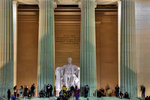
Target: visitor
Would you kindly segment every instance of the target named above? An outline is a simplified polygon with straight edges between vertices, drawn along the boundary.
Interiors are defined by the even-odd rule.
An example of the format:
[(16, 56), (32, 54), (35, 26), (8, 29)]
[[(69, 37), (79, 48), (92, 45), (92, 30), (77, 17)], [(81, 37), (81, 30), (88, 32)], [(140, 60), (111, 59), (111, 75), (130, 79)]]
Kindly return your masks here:
[(7, 95), (8, 100), (10, 100), (11, 94), (10, 88), (9, 90), (8, 88)]
[(69, 90), (70, 90), (71, 96), (72, 97), (74, 97), (75, 93), (75, 89), (74, 86), (71, 86)]
[(14, 94), (11, 95), (11, 100), (16, 100), (16, 96), (15, 98)]
[(19, 92), (18, 94), (17, 92), (17, 98), (21, 97), (20, 96)]
[(110, 89), (110, 88), (108, 84), (107, 84), (105, 88), (106, 92), (108, 92), (106, 91)]
[(23, 97), (23, 86), (20, 86), (20, 97)]
[(87, 98), (88, 96), (89, 90), (89, 86), (87, 84), (84, 89), (84, 97)]
[(112, 91), (109, 87), (109, 89), (107, 89), (106, 94), (106, 96), (111, 97), (112, 95)]
[(115, 88), (115, 93), (116, 97), (119, 97), (119, 89), (120, 89), (118, 85), (118, 83)]
[(141, 97), (145, 98), (145, 92), (146, 90), (144, 85), (141, 85)]
[(54, 91), (53, 95), (56, 96), (56, 87), (54, 85)]
[(63, 85), (62, 89), (65, 93), (67, 91), (67, 87), (64, 85)]
[(97, 97), (100, 98), (101, 96), (101, 94), (100, 90), (97, 90)]
[(125, 92), (124, 97), (125, 99), (129, 99), (129, 95), (128, 92)]
[(69, 90), (70, 91), (66, 91), (66, 98), (70, 98), (72, 96), (72, 92)]
[(109, 85), (106, 85), (105, 90), (106, 88), (106, 96), (112, 96), (112, 90), (111, 90)]
[(17, 86), (18, 85), (14, 86), (13, 91), (14, 89), (14, 95), (16, 98), (17, 94)]
[(42, 89), (39, 93), (40, 98), (44, 98), (45, 97), (45, 93)]
[(73, 93), (75, 90), (74, 86), (71, 86), (70, 89), (71, 92)]
[(105, 92), (103, 88), (101, 88), (101, 89), (97, 91), (97, 97), (101, 97), (105, 96), (105, 93), (103, 92)]
[(31, 92), (30, 90), (31, 93), (31, 96), (34, 97), (35, 95), (35, 84), (32, 84), (31, 88)]
[(31, 91), (32, 90), (29, 90), (28, 95), (28, 99), (31, 99), (32, 95), (33, 95)]
[(59, 93), (59, 99), (62, 100), (68, 100), (68, 98), (66, 90), (61, 90)]
[(62, 89), (59, 93), (59, 97), (62, 98), (63, 98), (64, 91)]
[(46, 97), (49, 97), (50, 95), (50, 87), (49, 83), (46, 87)]
[(123, 98), (123, 94), (120, 90), (120, 98), (122, 99)]
[(79, 100), (79, 97), (80, 91), (76, 85), (75, 90), (75, 94), (76, 100)]
[(144, 99), (146, 100), (150, 100), (150, 96), (148, 96)]
[(105, 96), (105, 91), (102, 87), (100, 90), (102, 96)]
[(29, 87), (25, 86), (24, 91), (24, 99), (27, 100), (28, 98), (28, 88)]
[(149, 98), (150, 97), (146, 96), (145, 100), (149, 100)]
[(50, 93), (50, 97), (52, 97), (52, 93), (53, 89), (52, 85), (50, 83), (50, 91), (49, 89)]
[(150, 100), (150, 96), (148, 96), (148, 100)]

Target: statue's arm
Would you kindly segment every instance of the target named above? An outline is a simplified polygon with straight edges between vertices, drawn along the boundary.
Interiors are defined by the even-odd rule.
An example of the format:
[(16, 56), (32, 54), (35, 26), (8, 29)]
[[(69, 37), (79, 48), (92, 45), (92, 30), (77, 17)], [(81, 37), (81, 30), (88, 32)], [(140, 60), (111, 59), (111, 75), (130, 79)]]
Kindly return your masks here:
[(59, 71), (59, 67), (57, 67), (55, 73), (56, 76)]
[(76, 66), (74, 66), (77, 71), (80, 71), (80, 67), (79, 67), (75, 65)]

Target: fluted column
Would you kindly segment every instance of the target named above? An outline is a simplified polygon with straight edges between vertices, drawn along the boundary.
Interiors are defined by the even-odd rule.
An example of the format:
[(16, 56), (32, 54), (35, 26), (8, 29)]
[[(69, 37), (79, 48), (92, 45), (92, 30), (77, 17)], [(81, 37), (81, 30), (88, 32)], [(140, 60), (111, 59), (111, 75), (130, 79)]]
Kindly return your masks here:
[(39, 28), (39, 55), (38, 74), (38, 89), (40, 90), (45, 87), (43, 86), (47, 84), (52, 84), (54, 87), (54, 71), (55, 57), (54, 59), (55, 52), (54, 41), (55, 43), (54, 28), (54, 1), (52, 0), (39, 0), (40, 16), (39, 21), (40, 19)]
[(137, 79), (136, 62), (135, 64), (136, 58), (136, 54), (135, 44), (136, 46), (135, 40), (136, 42), (135, 35), (136, 37), (135, 28), (135, 1), (133, 0), (121, 0), (121, 37), (120, 60), (120, 80), (121, 90), (124, 94), (124, 92), (128, 92), (131, 97), (136, 97), (137, 95)]
[(97, 83), (96, 80), (96, 44), (95, 27), (95, 0), (81, 0), (81, 49), (80, 47), (81, 51), (81, 55), (80, 59), (81, 57), (81, 63), (80, 61), (81, 65), (80, 64), (81, 68), (81, 87), (86, 86), (84, 85), (88, 85), (90, 87), (90, 91), (89, 95), (92, 96), (93, 96), (94, 91), (95, 91), (97, 86), (96, 83)]
[(14, 85), (17, 85), (16, 80), (17, 82), (17, 14), (18, 4), (17, 0), (13, 0), (13, 36), (14, 40), (13, 38), (14, 42)]
[(0, 0), (0, 96), (5, 96), (7, 95), (7, 91), (8, 89), (12, 89), (13, 87), (13, 61), (14, 63), (13, 56), (13, 50), (14, 52), (13, 47), (13, 15), (12, 0)]

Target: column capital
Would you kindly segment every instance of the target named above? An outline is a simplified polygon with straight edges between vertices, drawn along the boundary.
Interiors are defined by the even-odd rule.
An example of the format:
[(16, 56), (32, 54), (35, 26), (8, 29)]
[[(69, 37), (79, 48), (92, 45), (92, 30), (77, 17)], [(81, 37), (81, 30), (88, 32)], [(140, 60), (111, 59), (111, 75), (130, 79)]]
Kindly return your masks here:
[(18, 1), (17, 0), (13, 0), (13, 3), (17, 3)]
[(17, 0), (13, 0), (13, 4), (17, 5), (16, 6), (17, 8), (19, 4)]
[[(56, 2), (53, 0), (53, 7), (54, 9), (57, 8), (57, 2)], [(38, 6), (39, 5), (39, 8), (41, 8), (41, 6), (40, 6), (40, 2), (43, 2), (44, 0), (39, 0)], [(46, 0), (45, 0), (46, 1)]]
[(53, 7), (54, 9), (57, 8), (57, 2), (54, 1), (53, 3)]
[[(89, 0), (90, 2), (94, 2), (95, 4), (94, 8), (98, 7), (97, 6), (97, 0)], [(79, 8), (82, 8), (82, 2), (83, 0), (79, 1), (78, 4)]]
[(13, 4), (18, 4), (18, 1), (17, 0), (13, 0)]

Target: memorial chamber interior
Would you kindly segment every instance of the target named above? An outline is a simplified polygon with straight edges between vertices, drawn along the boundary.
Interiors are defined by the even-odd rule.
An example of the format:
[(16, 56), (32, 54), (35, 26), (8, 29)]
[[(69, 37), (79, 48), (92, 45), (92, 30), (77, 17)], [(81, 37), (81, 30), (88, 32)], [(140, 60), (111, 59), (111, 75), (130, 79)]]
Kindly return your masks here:
[[(118, 82), (118, 9), (117, 5), (98, 5), (96, 8), (95, 12), (96, 26), (96, 48), (97, 70), (97, 87), (98, 89), (102, 87), (105, 88), (105, 87), (108, 83), (112, 89)], [(38, 51), (39, 19), (39, 9), (38, 5), (19, 5), (18, 8), (18, 19), (17, 52), (17, 84), (18, 86), (22, 85), (26, 85), (31, 86), (34, 82), (37, 86), (38, 72), (37, 74), (38, 66)], [(72, 63), (75, 65), (80, 66), (80, 43), (81, 21), (81, 9), (77, 6), (79, 5), (57, 5), (57, 9), (56, 7), (54, 11), (56, 16), (54, 18), (55, 22), (55, 69), (64, 65), (68, 63), (67, 62), (68, 57), (72, 57)]]

